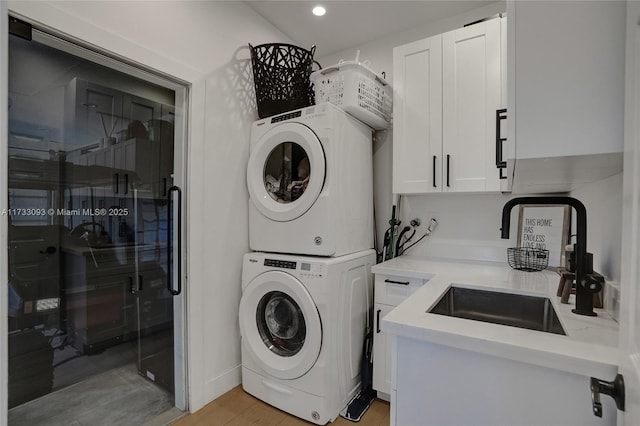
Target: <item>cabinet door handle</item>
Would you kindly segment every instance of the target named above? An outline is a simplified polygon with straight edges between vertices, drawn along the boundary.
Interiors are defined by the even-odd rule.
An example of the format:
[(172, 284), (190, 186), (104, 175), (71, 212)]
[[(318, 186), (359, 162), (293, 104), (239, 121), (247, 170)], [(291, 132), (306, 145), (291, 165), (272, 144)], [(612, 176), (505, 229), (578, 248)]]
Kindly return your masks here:
[(125, 187), (124, 194), (128, 194), (129, 180), (128, 173), (124, 175), (125, 179)]
[(115, 173), (114, 176), (114, 193), (117, 194), (118, 194), (119, 190), (119, 173)]
[(411, 283), (408, 281), (397, 281), (395, 280), (385, 279), (385, 283), (397, 284), (404, 285), (408, 285)]
[(507, 141), (501, 134), (501, 121), (507, 118), (507, 109), (497, 109), (496, 112), (496, 166), (499, 170), (499, 179), (507, 179), (507, 176), (503, 176), (502, 169), (507, 168), (507, 163), (503, 159), (503, 142)]
[(377, 310), (376, 317), (376, 332), (377, 334), (380, 333), (380, 318), (381, 310)]
[(447, 169), (446, 178), (446, 183), (447, 187), (450, 187), (450, 156), (451, 155), (447, 154), (446, 159), (446, 165)]
[(435, 188), (437, 187), (436, 180), (436, 168), (437, 156), (434, 155), (433, 158), (432, 172), (433, 174), (433, 187)]
[(602, 404), (600, 400), (600, 394), (605, 394), (610, 396), (614, 399), (618, 410), (625, 411), (625, 386), (623, 377), (621, 374), (617, 374), (614, 380), (610, 382), (608, 382), (592, 377), (590, 379), (590, 386), (592, 401), (592, 409), (595, 416), (602, 417)]

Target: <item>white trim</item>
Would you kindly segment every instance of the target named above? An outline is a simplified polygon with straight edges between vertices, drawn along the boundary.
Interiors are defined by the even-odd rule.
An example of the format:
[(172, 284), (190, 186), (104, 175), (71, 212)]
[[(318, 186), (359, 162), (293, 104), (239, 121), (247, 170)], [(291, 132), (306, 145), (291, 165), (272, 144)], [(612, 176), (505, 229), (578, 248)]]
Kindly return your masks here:
[(179, 86), (174, 89), (175, 93), (175, 116), (174, 131), (184, 143), (174, 145), (174, 184), (182, 189), (182, 241), (181, 266), (182, 276), (178, 278), (181, 280), (182, 293), (174, 298), (174, 387), (175, 407), (183, 411), (187, 411), (189, 407), (189, 379), (188, 368), (189, 350), (188, 341), (189, 311), (188, 306), (189, 288), (187, 276), (189, 237), (187, 223), (189, 211), (188, 206), (189, 194), (187, 190), (188, 186), (188, 177), (187, 173), (188, 167), (189, 128), (190, 110), (189, 101), (190, 89), (184, 86)]
[[(83, 19), (73, 15), (55, 6), (51, 2), (39, 1), (3, 1), (4, 5), (8, 3), (8, 9), (14, 16), (52, 32), (65, 34), (65, 38), (81, 46), (89, 47), (97, 51), (106, 51), (115, 57), (122, 58), (124, 62), (137, 64), (142, 68), (150, 68), (162, 73), (187, 82), (192, 82), (201, 77), (201, 72), (162, 54), (136, 44), (126, 38), (119, 35), (105, 30)], [(109, 45), (109, 49), (105, 49), (105, 45)], [(130, 58), (136, 58), (135, 62)]]
[(241, 384), (241, 380), (242, 372), (241, 365), (239, 365), (206, 382), (206, 394), (209, 395), (212, 400), (216, 399), (237, 386)]

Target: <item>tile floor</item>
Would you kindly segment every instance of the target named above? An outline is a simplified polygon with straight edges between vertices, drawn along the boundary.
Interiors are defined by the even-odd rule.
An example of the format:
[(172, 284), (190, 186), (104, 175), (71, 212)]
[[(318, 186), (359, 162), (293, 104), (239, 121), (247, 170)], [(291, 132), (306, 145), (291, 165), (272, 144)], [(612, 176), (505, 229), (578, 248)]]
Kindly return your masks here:
[(141, 425), (173, 407), (174, 400), (172, 395), (138, 374), (135, 363), (122, 367), (116, 368), (19, 406), (9, 410), (8, 420), (10, 426), (112, 426), (121, 425), (126, 426)]

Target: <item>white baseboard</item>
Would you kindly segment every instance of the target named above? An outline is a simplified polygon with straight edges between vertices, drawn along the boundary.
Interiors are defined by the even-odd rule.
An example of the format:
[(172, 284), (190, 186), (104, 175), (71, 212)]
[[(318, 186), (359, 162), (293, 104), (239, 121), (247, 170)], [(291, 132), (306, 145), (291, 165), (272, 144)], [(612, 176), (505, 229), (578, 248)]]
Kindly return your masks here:
[(208, 381), (205, 386), (207, 398), (207, 403), (211, 402), (235, 387), (241, 384), (241, 365), (239, 365)]

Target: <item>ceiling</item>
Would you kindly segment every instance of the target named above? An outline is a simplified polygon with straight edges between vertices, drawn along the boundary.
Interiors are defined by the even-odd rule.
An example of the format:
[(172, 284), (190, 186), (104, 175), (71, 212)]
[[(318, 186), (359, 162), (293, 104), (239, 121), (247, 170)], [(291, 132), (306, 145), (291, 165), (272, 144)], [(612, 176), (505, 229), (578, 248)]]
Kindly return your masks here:
[[(280, 1), (263, 0), (259, 1), (245, 1), (250, 7), (290, 38), (299, 46), (309, 48), (313, 45), (317, 46), (315, 57), (325, 56), (422, 25), (466, 12), (489, 4), (495, 1), (431, 0), (380, 0), (376, 1), (362, 0), (296, 0)], [(326, 15), (318, 18), (311, 13), (312, 7), (321, 3), (327, 10)]]

